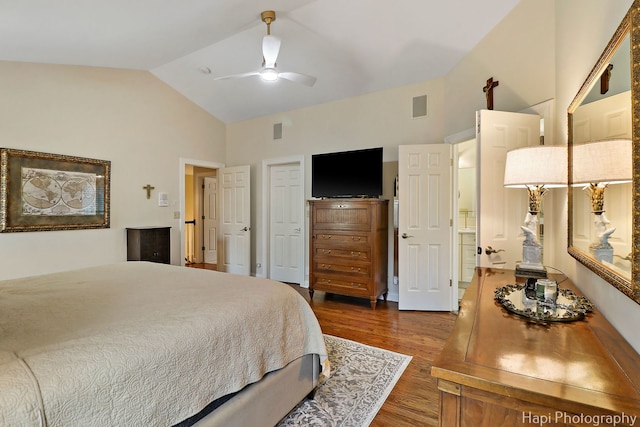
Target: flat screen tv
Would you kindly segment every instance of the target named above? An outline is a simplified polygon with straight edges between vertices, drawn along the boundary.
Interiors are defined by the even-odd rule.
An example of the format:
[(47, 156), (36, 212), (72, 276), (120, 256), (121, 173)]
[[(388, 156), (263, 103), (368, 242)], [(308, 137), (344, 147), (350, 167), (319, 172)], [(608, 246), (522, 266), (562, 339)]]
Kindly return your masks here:
[(382, 193), (383, 182), (382, 175), (383, 166), (382, 147), (377, 148), (321, 154), (312, 155), (312, 196), (318, 198), (343, 198), (366, 197), (379, 197)]

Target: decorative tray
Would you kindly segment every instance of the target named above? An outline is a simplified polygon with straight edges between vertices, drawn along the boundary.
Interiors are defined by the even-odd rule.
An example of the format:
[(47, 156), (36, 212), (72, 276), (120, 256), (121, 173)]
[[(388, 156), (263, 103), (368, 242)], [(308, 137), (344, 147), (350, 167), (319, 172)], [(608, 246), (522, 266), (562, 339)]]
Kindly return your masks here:
[(496, 289), (495, 294), (495, 298), (507, 311), (524, 317), (538, 323), (555, 322), (567, 322), (583, 319), (587, 312), (593, 311), (593, 304), (585, 297), (576, 295), (574, 292), (568, 289), (558, 288), (557, 297), (555, 301), (547, 300), (544, 301), (536, 299), (535, 292), (533, 294), (526, 290), (524, 285), (516, 284), (509, 284)]

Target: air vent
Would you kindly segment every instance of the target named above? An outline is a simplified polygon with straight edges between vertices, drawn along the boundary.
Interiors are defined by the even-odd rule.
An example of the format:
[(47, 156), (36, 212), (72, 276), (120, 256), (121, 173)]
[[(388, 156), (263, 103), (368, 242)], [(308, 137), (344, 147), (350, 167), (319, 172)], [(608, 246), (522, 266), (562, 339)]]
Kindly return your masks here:
[(282, 139), (282, 123), (275, 123), (273, 127), (273, 138), (274, 140), (278, 140)]
[(413, 98), (412, 118), (427, 117), (427, 95), (418, 96)]

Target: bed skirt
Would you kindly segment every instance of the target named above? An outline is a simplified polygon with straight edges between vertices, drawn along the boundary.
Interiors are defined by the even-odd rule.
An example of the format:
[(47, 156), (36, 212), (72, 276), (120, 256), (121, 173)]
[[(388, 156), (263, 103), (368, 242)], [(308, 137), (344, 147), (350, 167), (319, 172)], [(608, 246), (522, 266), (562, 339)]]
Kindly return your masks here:
[(318, 380), (321, 368), (319, 356), (315, 354), (309, 354), (296, 359), (280, 370), (269, 373), (260, 381), (249, 385), (231, 397), (218, 399), (198, 414), (175, 427), (185, 427), (189, 426), (200, 427), (273, 427), (318, 386)]

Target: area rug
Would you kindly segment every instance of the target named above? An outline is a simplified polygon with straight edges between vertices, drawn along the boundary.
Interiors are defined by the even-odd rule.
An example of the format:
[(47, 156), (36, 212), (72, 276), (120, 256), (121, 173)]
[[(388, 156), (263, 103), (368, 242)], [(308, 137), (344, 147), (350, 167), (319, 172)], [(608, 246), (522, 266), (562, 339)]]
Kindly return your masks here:
[(278, 424), (278, 427), (293, 426), (354, 427), (366, 427), (370, 424), (411, 360), (412, 357), (329, 335), (324, 335), (331, 368), (331, 376), (317, 390), (314, 399), (306, 399)]

